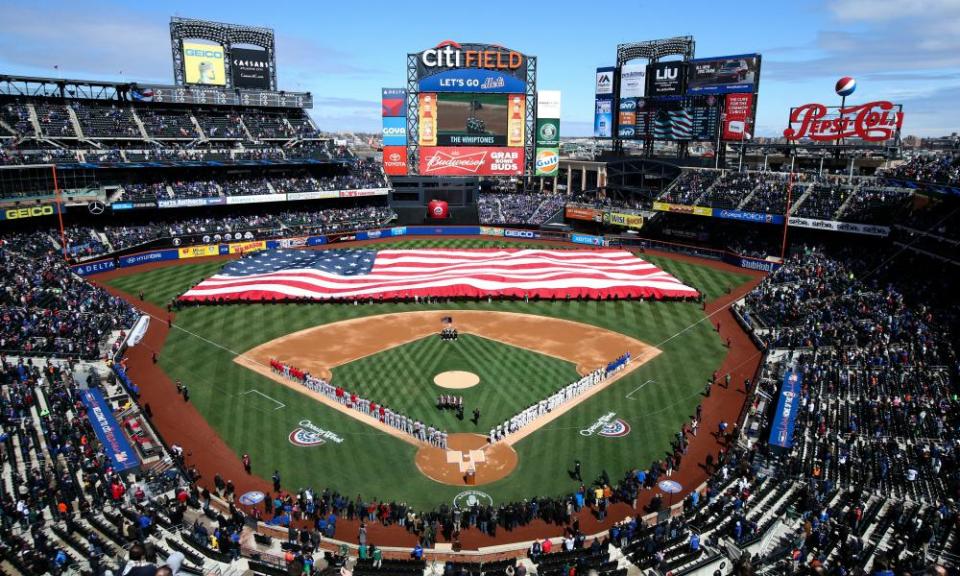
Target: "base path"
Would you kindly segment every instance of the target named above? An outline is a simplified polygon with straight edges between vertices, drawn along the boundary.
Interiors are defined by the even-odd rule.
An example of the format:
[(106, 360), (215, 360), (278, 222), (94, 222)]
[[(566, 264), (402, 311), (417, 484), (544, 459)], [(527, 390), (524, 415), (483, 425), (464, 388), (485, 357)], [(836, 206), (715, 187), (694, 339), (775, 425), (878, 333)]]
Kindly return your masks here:
[(450, 389), (463, 389), (470, 388), (477, 385), (480, 381), (479, 376), (471, 372), (465, 371), (446, 371), (436, 375), (433, 380), (434, 384), (440, 387)]

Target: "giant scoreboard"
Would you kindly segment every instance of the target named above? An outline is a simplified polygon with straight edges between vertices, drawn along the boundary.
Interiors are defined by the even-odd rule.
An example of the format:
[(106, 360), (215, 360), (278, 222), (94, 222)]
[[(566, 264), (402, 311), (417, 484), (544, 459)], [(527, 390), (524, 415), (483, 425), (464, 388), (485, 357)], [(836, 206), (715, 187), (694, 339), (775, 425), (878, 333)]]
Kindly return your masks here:
[(502, 46), (474, 43), (460, 43), (448, 40), (424, 51), (407, 54), (407, 88), (384, 89), (382, 95), (383, 110), (384, 166), (389, 175), (452, 176), (521, 176), (534, 174), (536, 153), (536, 58)]
[(751, 138), (760, 73), (761, 57), (757, 53), (684, 60), (660, 60), (647, 63), (634, 61), (625, 63), (620, 67), (597, 68), (594, 134), (596, 138), (611, 138), (626, 141), (743, 141)]

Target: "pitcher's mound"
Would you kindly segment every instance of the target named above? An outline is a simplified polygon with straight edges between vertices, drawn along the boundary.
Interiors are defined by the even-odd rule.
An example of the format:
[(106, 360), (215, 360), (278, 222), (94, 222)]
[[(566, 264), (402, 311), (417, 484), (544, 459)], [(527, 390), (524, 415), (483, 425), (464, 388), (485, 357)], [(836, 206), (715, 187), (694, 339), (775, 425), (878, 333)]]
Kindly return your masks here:
[(437, 374), (434, 378), (434, 383), (438, 386), (450, 389), (463, 389), (472, 387), (478, 384), (480, 380), (478, 375), (471, 372), (463, 371), (448, 371)]
[(503, 442), (488, 445), (486, 437), (478, 434), (466, 433), (449, 434), (447, 450), (434, 447), (422, 447), (416, 452), (415, 461), (421, 473), (439, 483), (457, 486), (466, 486), (466, 474), (468, 470), (475, 470), (477, 486), (497, 481), (509, 475), (517, 466), (518, 456), (511, 446)]

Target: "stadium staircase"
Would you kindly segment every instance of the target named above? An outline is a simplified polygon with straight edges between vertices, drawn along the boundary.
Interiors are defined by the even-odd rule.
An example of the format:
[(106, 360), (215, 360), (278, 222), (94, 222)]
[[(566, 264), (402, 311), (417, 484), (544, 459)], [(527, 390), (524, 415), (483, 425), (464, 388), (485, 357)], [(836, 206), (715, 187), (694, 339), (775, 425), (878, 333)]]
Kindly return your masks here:
[(545, 220), (541, 226), (546, 226), (552, 224), (563, 224), (565, 220), (565, 210), (564, 206), (562, 206)]
[(205, 143), (209, 142), (209, 138), (203, 130), (201, 125), (191, 110), (189, 117), (196, 131), (199, 136), (199, 141)]
[(246, 124), (241, 117), (238, 123), (241, 128), (242, 128), (243, 132), (246, 136), (247, 141), (254, 142), (260, 142), (259, 138), (255, 138), (246, 125)]
[[(69, 121), (78, 139), (82, 141), (85, 140), (81, 125), (75, 111), (73, 107), (68, 105), (63, 107), (65, 108), (69, 119)], [(31, 109), (33, 106), (31, 103), (30, 105)]]
[(135, 107), (131, 105), (129, 108), (130, 110), (131, 116), (135, 124), (140, 132), (141, 136), (145, 141), (150, 142), (154, 142), (154, 140), (148, 133), (144, 124), (142, 120), (137, 113)]
[(696, 206), (701, 205), (701, 203), (705, 198), (709, 198), (713, 189), (717, 186), (721, 179), (720, 177), (714, 179), (712, 183), (707, 187), (703, 191), (690, 205)]
[(656, 200), (661, 201), (669, 197), (673, 190), (677, 186), (680, 179), (678, 175), (678, 177), (673, 179), (663, 192), (658, 196), (657, 196)]
[(806, 200), (811, 194), (815, 187), (815, 183), (810, 183), (812, 184), (805, 185), (802, 193), (799, 197), (793, 204), (788, 211), (789, 214), (795, 214), (799, 208)]
[[(531, 215), (528, 221), (536, 221), (537, 216), (547, 203), (544, 199), (537, 207)], [(557, 214), (564, 214), (564, 208), (561, 204), (561, 207), (543, 221), (545, 223), (556, 218)]]
[(758, 179), (757, 183), (749, 193), (743, 199), (737, 206), (737, 210), (742, 210), (744, 206), (748, 204), (762, 184), (762, 180)]
[(26, 107), (28, 111), (29, 119), (31, 125), (36, 135), (40, 136), (42, 132), (40, 125), (38, 116), (34, 107), (33, 103), (27, 103)]
[(840, 220), (851, 204), (855, 201), (856, 197), (862, 192), (865, 182), (863, 178), (857, 182), (852, 191), (839, 208), (834, 216), (834, 220)]

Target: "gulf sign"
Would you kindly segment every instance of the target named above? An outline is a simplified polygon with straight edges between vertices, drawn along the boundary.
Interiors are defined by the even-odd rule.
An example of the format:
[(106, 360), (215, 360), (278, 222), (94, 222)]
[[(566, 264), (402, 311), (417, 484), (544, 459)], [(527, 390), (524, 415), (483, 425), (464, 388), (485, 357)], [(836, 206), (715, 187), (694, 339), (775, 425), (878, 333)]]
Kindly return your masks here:
[(545, 149), (537, 149), (535, 161), (536, 176), (554, 176), (558, 173), (560, 162), (559, 148), (547, 148)]
[(383, 149), (383, 164), (384, 170), (387, 175), (391, 175), (402, 176), (407, 174), (407, 151), (405, 146), (385, 146)]
[(525, 157), (523, 148), (485, 147), (422, 147), (420, 151), (419, 168), (420, 175), (465, 176), (514, 176), (523, 174)]

